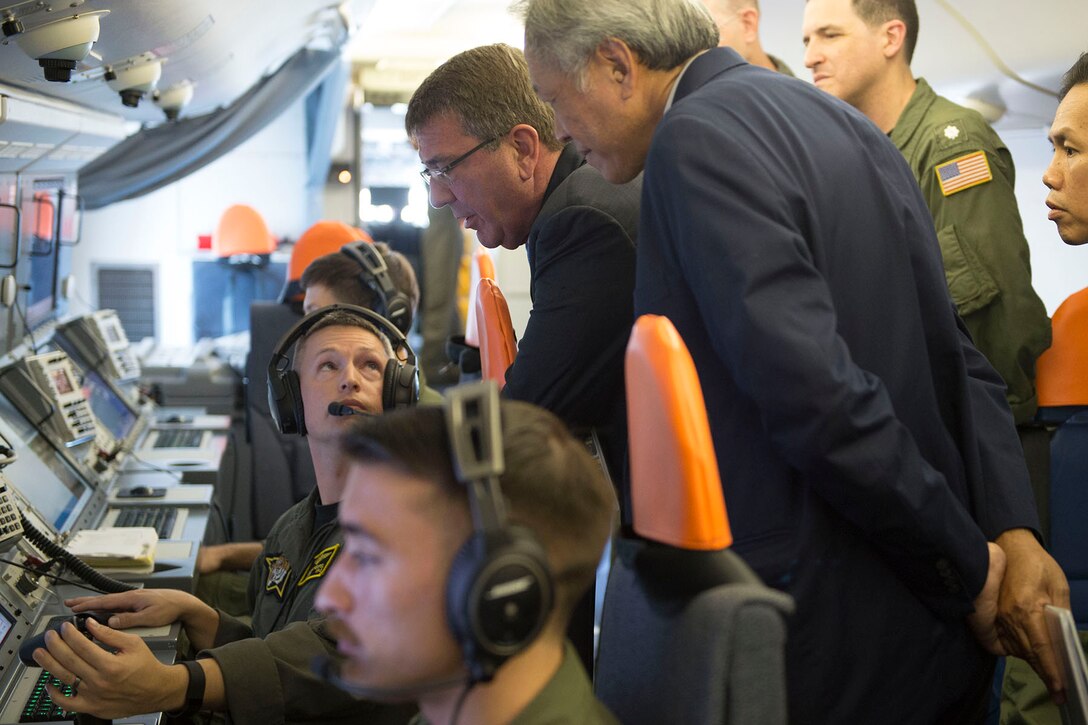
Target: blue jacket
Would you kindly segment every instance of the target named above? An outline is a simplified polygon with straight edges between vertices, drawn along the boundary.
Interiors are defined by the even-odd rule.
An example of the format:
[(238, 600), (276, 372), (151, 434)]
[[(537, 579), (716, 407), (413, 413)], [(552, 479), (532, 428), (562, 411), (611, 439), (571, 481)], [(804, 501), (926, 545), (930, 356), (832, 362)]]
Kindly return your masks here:
[[(645, 167), (635, 299), (636, 313), (669, 316), (690, 349), (703, 387), (736, 549), (769, 584), (795, 596), (798, 608), (789, 633), (788, 656), (791, 719), (800, 722), (928, 722), (953, 712), (990, 665), (963, 624), (987, 572), (986, 540), (1008, 528), (1037, 525), (1022, 455), (999, 377), (972, 346), (949, 297), (932, 220), (912, 174), (895, 146), (859, 112), (805, 83), (745, 64), (733, 51), (721, 48), (698, 57), (681, 77), (673, 105), (656, 129)], [(996, 450), (1007, 462), (1005, 473), (983, 477), (982, 457)]]

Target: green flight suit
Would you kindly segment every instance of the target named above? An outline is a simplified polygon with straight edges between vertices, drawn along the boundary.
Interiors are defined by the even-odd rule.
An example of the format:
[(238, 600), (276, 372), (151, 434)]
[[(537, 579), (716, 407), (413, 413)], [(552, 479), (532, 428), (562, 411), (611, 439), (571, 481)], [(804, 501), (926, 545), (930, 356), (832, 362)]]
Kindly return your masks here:
[[(510, 725), (550, 725), (562, 723), (566, 725), (618, 725), (618, 720), (594, 696), (589, 680), (576, 652), (571, 644), (567, 641), (562, 664), (556, 673), (530, 703), (511, 721)], [(421, 713), (409, 725), (430, 725)]]
[[(1017, 425), (1032, 419), (1038, 406), (1034, 384), (1036, 358), (1051, 345), (1051, 327), (1044, 305), (1032, 287), (1029, 253), (1014, 193), (1014, 167), (1010, 152), (980, 114), (939, 97), (923, 78), (918, 85), (890, 135), (915, 174), (934, 219), (951, 296), (976, 345), (1006, 382), (1007, 397)], [(979, 151), (984, 152), (993, 179), (945, 194), (936, 168)], [(956, 173), (946, 167), (945, 174)], [(945, 184), (956, 183), (946, 177)]]
[(775, 66), (775, 70), (780, 73), (792, 77), (796, 77), (791, 68), (783, 61), (775, 56), (768, 54), (771, 61)]
[(319, 491), (315, 488), (310, 495), (290, 508), (275, 523), (251, 572), (248, 593), (253, 615), (250, 626), (222, 611), (213, 646), (198, 655), (215, 659), (222, 673), (230, 722), (236, 725), (282, 725), (286, 723), (366, 723), (370, 725), (392, 725), (406, 723), (413, 709), (360, 701), (310, 672), (315, 657), (335, 655), (335, 643), (325, 626), (325, 618), (313, 609), (317, 589), (342, 548), (343, 536), (333, 508), (324, 506), (318, 522)]

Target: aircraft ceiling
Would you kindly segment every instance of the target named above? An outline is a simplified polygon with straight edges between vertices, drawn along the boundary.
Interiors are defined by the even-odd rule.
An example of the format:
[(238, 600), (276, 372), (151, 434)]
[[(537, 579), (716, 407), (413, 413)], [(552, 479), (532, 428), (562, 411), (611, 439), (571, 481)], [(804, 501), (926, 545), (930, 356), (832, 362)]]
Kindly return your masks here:
[[(160, 122), (163, 114), (146, 99), (137, 109), (125, 108), (101, 78), (107, 65), (143, 56), (165, 58), (159, 89), (187, 79), (195, 84), (194, 98), (184, 115), (196, 115), (228, 103), (305, 44), (325, 45), (349, 23), (356, 30), (348, 45), (368, 100), (402, 100), (436, 64), (455, 53), (486, 42), (521, 43), (520, 23), (507, 12), (508, 0), (237, 0), (0, 0), (0, 14), (9, 9), (29, 28), (70, 13), (109, 9), (93, 52), (75, 71), (73, 83), (46, 83), (37, 64), (10, 41), (0, 47), (0, 83), (27, 88), (141, 122)], [(1088, 49), (1083, 29), (1088, 27), (1088, 3), (1083, 0), (918, 0), (922, 28), (914, 63), (915, 72), (961, 103), (971, 93), (1008, 110), (1000, 126), (1047, 126), (1056, 101), (1005, 76), (982, 46), (988, 44), (997, 58), (1026, 80), (1051, 88), (1080, 52)], [(761, 0), (763, 47), (786, 61), (805, 80), (800, 37), (803, 0)], [(953, 15), (956, 11), (977, 31), (975, 36)]]

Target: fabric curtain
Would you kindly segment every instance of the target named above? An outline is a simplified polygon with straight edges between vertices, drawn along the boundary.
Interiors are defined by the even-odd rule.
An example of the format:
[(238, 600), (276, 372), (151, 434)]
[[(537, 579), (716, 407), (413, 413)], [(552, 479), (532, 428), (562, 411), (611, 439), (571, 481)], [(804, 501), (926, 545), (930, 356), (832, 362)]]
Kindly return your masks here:
[(231, 105), (208, 114), (141, 130), (82, 168), (79, 173), (79, 189), (86, 209), (93, 210), (121, 201), (141, 196), (173, 183), (221, 157), (261, 130), (293, 103), (307, 94), (322, 81), (330, 70), (341, 65), (340, 50), (316, 50), (304, 48), (290, 58), (274, 73), (264, 78)]
[(308, 223), (312, 224), (322, 218), (323, 194), (331, 164), (332, 144), (336, 128), (344, 110), (342, 102), (349, 79), (349, 64), (345, 59), (327, 72), (322, 82), (313, 89), (306, 98), (305, 107), (308, 177), (306, 186)]

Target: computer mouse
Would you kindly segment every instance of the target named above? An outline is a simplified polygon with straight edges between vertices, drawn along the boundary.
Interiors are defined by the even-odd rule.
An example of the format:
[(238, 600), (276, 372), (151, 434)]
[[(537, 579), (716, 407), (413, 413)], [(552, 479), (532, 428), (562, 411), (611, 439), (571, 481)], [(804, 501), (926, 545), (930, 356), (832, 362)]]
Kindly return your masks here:
[(129, 495), (135, 497), (146, 497), (154, 495), (154, 490), (152, 487), (144, 485), (137, 485), (127, 489)]
[(36, 635), (25, 640), (19, 650), (19, 657), (24, 664), (31, 667), (39, 666), (33, 659), (33, 653), (36, 649), (45, 647), (45, 637), (47, 632), (51, 630), (59, 632), (64, 622), (71, 622), (77, 629), (90, 639), (86, 620), (93, 618), (99, 623), (107, 626), (111, 612), (89, 611), (66, 616), (60, 616), (54, 617), (43, 631)]

